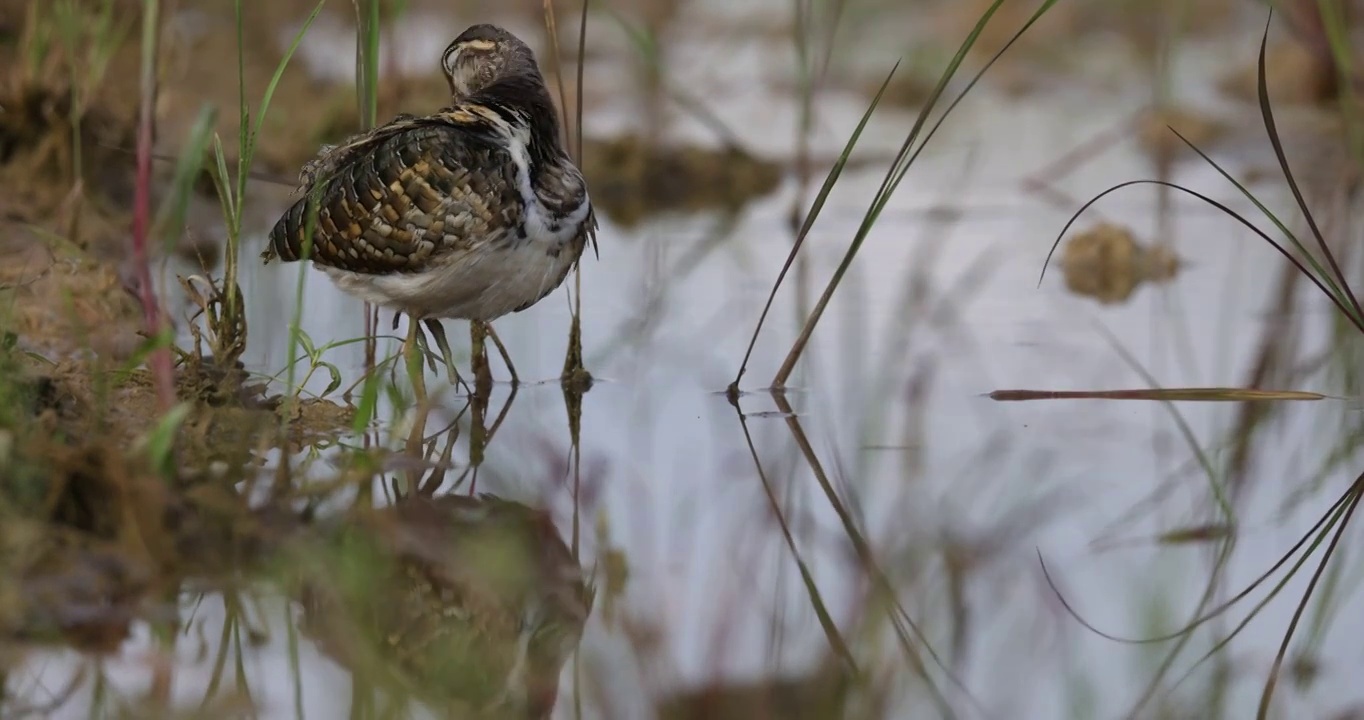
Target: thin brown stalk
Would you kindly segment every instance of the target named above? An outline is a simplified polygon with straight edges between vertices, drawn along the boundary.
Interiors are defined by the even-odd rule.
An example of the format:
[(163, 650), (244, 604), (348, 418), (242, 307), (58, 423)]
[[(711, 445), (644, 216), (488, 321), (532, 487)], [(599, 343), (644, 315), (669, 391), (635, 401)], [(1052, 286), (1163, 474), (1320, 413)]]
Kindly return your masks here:
[[(581, 167), (583, 160), (583, 87), (588, 0), (583, 0), (578, 40), (576, 77), (577, 77), (574, 142), (570, 142), (567, 119), (568, 113), (567, 95), (563, 77), (563, 69), (553, 0), (544, 0), (543, 13), (552, 50), (551, 61), (556, 80), (562, 112), (565, 122), (562, 129), (565, 146), (570, 148), (572, 157)], [(581, 341), (581, 265), (574, 267), (574, 291), (572, 295), (573, 308), (568, 342), (569, 346), (561, 379), (582, 385), (581, 378), (588, 377), (583, 364)]]
[(771, 394), (779, 412), (783, 414), (792, 436), (839, 520), (864, 570), (873, 584), (873, 591), (887, 600), (890, 606), (888, 614), (903, 654), (926, 684), (941, 717), (948, 718), (956, 717), (942, 691), (932, 679), (921, 653), (914, 646), (909, 636), (913, 634), (929, 658), (972, 703), (979, 704), (930, 643), (927, 634), (905, 609), (889, 577), (877, 561), (873, 550), (846, 506), (839, 497), (817, 454), (805, 433), (798, 416), (783, 393), (774, 390)]
[(774, 518), (777, 522), (785, 542), (796, 564), (813, 610), (831, 648), (850, 668), (857, 668), (857, 663), (846, 640), (834, 621), (815, 580), (795, 541), (794, 536), (778, 502), (775, 492), (760, 460), (744, 415), (739, 411), (738, 416), (745, 439)]
[[(146, 332), (149, 338), (158, 338), (166, 328), (165, 320), (161, 317), (151, 277), (149, 248), (151, 224), (151, 184), (152, 150), (155, 133), (155, 112), (157, 88), (157, 71), (156, 64), (159, 36), (159, 0), (143, 0), (143, 15), (142, 61), (140, 79), (140, 99), (136, 154), (136, 174), (132, 228), (132, 248), (139, 285), (139, 299), (143, 309)], [(148, 357), (148, 364), (153, 376), (159, 407), (162, 412), (168, 411), (175, 402), (173, 368), (170, 348), (159, 342)]]
[(1021, 401), (1063, 399), (1132, 400), (1207, 402), (1290, 401), (1315, 401), (1330, 397), (1316, 392), (1265, 390), (1250, 388), (1190, 388), (1137, 389), (1100, 391), (1016, 390), (995, 390), (988, 395), (993, 401)]

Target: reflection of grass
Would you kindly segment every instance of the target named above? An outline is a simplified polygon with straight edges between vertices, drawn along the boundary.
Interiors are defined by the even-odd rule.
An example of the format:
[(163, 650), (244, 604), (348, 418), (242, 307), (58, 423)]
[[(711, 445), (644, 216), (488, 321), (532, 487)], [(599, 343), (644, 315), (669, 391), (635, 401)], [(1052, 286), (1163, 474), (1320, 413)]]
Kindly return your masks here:
[[(1175, 658), (1197, 628), (1227, 612), (1286, 565), (1289, 570), (1231, 631), (1218, 640), (1185, 674), (1185, 678), (1234, 639), (1285, 586), (1320, 548), (1323, 552), (1285, 632), (1261, 694), (1258, 717), (1266, 717), (1296, 629), (1323, 577), (1327, 580), (1321, 600), (1325, 604), (1333, 596), (1336, 574), (1326, 572), (1364, 491), (1364, 474), (1357, 478), (1317, 523), (1265, 573), (1229, 600), (1208, 609), (1213, 597), (1213, 589), (1234, 546), (1235, 532), (1225, 535), (1208, 587), (1199, 604), (1194, 619), (1176, 631), (1162, 636), (1122, 642), (1147, 643), (1177, 640), (1175, 647), (1168, 653), (1132, 712), (1137, 713), (1153, 698)], [(1265, 66), (1268, 26), (1260, 46), (1258, 74), (1260, 108), (1267, 134), (1288, 187), (1318, 249), (1315, 253), (1274, 212), (1211, 158), (1185, 139), (1187, 145), (1243, 194), (1273, 225), (1287, 242), (1279, 242), (1232, 208), (1198, 192), (1164, 180), (1126, 182), (1104, 191), (1084, 205), (1066, 225), (1066, 229), (1097, 200), (1117, 190), (1136, 184), (1151, 184), (1185, 193), (1213, 206), (1244, 225), (1279, 252), (1335, 305), (1343, 319), (1364, 335), (1364, 312), (1291, 170), (1277, 127), (1268, 95)], [(1234, 523), (1234, 511), (1208, 461), (1200, 454), (1200, 460), (1213, 483), (1213, 491), (1228, 521)], [(1181, 424), (1187, 441), (1198, 448), (1187, 427)], [(1101, 632), (1085, 622), (1086, 627), (1110, 639), (1119, 639)], [(1320, 622), (1313, 627), (1314, 636), (1322, 632)], [(1289, 565), (1289, 561), (1303, 549), (1302, 555)]]
[[(956, 670), (939, 654), (924, 626), (906, 607), (862, 528), (837, 491), (782, 390), (831, 297), (900, 183), (936, 130), (1000, 55), (1054, 4), (1045, 1), (996, 56), (982, 68), (948, 106), (915, 146), (943, 92), (1003, 0), (997, 0), (986, 9), (949, 63), (917, 117), (872, 200), (842, 260), (772, 382), (777, 409), (785, 416), (793, 437), (848, 538), (859, 567), (871, 588), (856, 613), (869, 624), (857, 628), (859, 635), (882, 628), (883, 619), (893, 630), (904, 665), (921, 680), (939, 716), (956, 717), (949, 695), (966, 689)], [(754, 449), (753, 455), (772, 507), (833, 652), (827, 670), (851, 680), (869, 695), (880, 694), (884, 704), (887, 688), (866, 685), (875, 674), (871, 668), (861, 667), (826, 611), (822, 593), (805, 566)], [(737, 406), (741, 381), (761, 327), (779, 286), (797, 256), (891, 78), (886, 78), (813, 200), (765, 306), (736, 377), (727, 390), (730, 400)], [(808, 134), (810, 100), (828, 59), (816, 70), (810, 56), (810, 39), (802, 33), (797, 42), (801, 62), (804, 126)], [(823, 699), (841, 712), (846, 710), (848, 684), (838, 683), (834, 695)], [(955, 605), (959, 631), (966, 628), (964, 603), (959, 597)], [(808, 8), (797, 2), (797, 18), (808, 18)], [(958, 652), (965, 643), (957, 637), (953, 646)], [(742, 413), (740, 417), (746, 436), (748, 428)]]

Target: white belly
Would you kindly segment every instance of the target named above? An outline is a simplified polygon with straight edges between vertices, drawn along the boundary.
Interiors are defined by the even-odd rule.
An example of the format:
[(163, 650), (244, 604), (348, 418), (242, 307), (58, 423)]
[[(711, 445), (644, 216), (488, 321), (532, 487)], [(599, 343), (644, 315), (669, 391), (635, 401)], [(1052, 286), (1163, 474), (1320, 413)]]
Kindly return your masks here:
[(549, 254), (544, 243), (532, 241), (517, 243), (490, 243), (478, 251), (452, 257), (445, 263), (424, 272), (386, 275), (370, 275), (328, 268), (323, 269), (342, 290), (372, 303), (419, 316), (455, 319), (474, 319), (491, 321), (543, 296), (559, 282), (576, 257), (566, 246), (555, 257)]

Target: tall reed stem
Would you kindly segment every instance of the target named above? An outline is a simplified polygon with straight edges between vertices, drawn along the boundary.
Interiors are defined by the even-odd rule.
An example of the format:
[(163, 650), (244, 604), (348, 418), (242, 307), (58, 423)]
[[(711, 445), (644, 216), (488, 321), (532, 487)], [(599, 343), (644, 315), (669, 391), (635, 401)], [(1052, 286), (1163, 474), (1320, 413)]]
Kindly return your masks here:
[[(139, 120), (136, 151), (136, 175), (132, 229), (132, 247), (147, 335), (154, 339), (159, 337), (165, 325), (155, 295), (150, 269), (149, 237), (151, 225), (151, 175), (157, 81), (156, 73), (159, 33), (159, 0), (144, 0), (141, 57)], [(149, 356), (148, 364), (153, 376), (159, 407), (163, 413), (171, 408), (175, 400), (172, 358), (169, 347), (159, 341)]]
[[(360, 127), (362, 131), (371, 130), (377, 123), (377, 90), (379, 70), (380, 23), (379, 0), (354, 0), (357, 20), (356, 71), (357, 98)], [(364, 373), (374, 373), (377, 354), (378, 308), (366, 301), (363, 306), (365, 343), (365, 362)]]

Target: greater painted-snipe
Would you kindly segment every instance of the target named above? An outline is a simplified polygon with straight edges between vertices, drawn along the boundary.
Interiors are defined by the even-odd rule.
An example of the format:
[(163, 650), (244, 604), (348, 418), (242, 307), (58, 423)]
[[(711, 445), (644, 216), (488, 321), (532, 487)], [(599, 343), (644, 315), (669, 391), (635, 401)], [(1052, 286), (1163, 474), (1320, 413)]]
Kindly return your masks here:
[(312, 228), (311, 258), (344, 292), (409, 316), (408, 347), (420, 340), (419, 319), (437, 339), (453, 383), (458, 377), (440, 319), (465, 319), (485, 324), (508, 313), (526, 310), (560, 286), (591, 241), (594, 249), (597, 224), (583, 175), (567, 154), (561, 140), (558, 114), (530, 47), (498, 26), (479, 24), (464, 31), (444, 50), (442, 68), (452, 94), (452, 104), (429, 116), (400, 115), (385, 124), (323, 151), (302, 169), (303, 196), (276, 222), (263, 259), (302, 260), (307, 236)]

